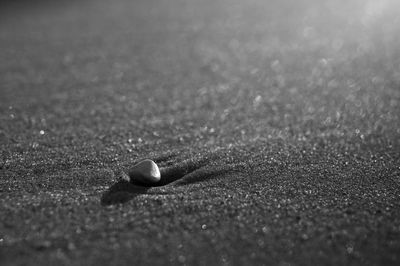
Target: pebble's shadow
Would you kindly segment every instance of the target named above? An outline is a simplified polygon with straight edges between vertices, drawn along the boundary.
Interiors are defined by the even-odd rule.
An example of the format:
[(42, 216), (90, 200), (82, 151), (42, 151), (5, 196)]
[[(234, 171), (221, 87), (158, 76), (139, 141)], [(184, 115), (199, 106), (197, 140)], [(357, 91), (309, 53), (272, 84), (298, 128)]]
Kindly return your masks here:
[(160, 169), (161, 175), (161, 180), (157, 183), (150, 186), (147, 184), (145, 184), (135, 181), (134, 177), (129, 177), (128, 180), (122, 179), (113, 185), (102, 195), (101, 200), (101, 205), (111, 205), (120, 203), (124, 203), (131, 200), (140, 195), (147, 194), (147, 191), (152, 187), (157, 187), (164, 186), (169, 184), (173, 184), (181, 179), (185, 176), (189, 174), (202, 167), (206, 163), (203, 161), (195, 161), (187, 160), (176, 166), (171, 166)]
[(109, 205), (113, 205), (115, 204), (128, 202), (139, 195), (146, 194), (148, 189), (150, 189), (150, 187), (141, 186), (133, 184), (125, 180), (121, 180), (114, 184), (102, 195), (101, 200), (101, 204), (104, 206)]
[(234, 165), (224, 165), (214, 166), (211, 162), (215, 161), (216, 157), (215, 155), (209, 155), (197, 160), (187, 160), (183, 161), (177, 165), (160, 168), (161, 180), (157, 183), (150, 185), (137, 182), (134, 177), (128, 177), (125, 173), (126, 179), (122, 179), (113, 185), (101, 196), (101, 205), (110, 205), (127, 202), (140, 195), (154, 193), (153, 189), (150, 193), (149, 189), (156, 187), (167, 186), (171, 186), (175, 187), (187, 185), (205, 181), (212, 178), (234, 171), (244, 171), (243, 165), (238, 164)]

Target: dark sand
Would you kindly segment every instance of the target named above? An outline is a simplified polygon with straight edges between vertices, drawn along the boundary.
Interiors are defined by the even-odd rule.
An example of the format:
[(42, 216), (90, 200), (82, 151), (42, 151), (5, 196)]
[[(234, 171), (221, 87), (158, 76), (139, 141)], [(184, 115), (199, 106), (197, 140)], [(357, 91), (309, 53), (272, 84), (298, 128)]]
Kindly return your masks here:
[[(158, 265), (400, 265), (400, 27), (398, 6), (392, 6), (381, 12), (366, 12), (364, 1), (328, 1), (268, 1), (210, 0), (128, 1), (17, 1), (1, 2), (0, 10), (0, 265), (7, 265)], [(154, 159), (164, 170), (162, 186), (148, 188), (117, 181), (119, 173), (143, 158)]]

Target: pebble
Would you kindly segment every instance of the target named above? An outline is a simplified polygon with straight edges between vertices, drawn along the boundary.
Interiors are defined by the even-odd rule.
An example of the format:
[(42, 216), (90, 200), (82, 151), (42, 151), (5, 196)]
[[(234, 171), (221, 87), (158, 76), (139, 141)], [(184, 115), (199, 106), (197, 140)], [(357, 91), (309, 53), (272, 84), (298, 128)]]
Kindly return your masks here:
[(153, 184), (158, 182), (161, 178), (161, 176), (159, 168), (155, 162), (151, 160), (147, 159), (138, 163), (132, 167), (128, 170), (128, 174), (131, 182), (133, 181), (137, 181), (146, 184)]

